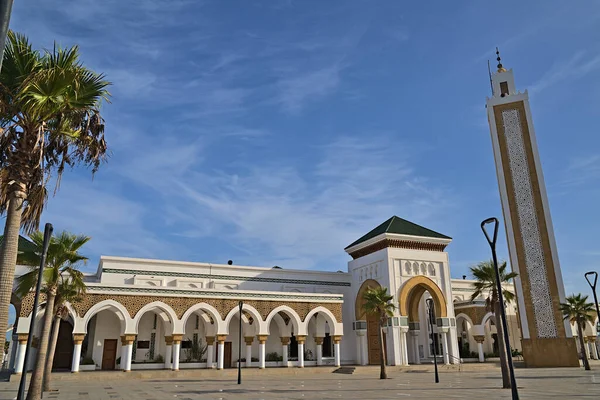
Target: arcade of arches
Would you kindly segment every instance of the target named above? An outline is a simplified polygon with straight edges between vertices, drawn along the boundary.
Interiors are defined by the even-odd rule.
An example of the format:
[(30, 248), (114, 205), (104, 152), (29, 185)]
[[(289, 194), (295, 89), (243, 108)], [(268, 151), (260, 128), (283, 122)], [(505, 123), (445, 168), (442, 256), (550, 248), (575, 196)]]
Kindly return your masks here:
[[(108, 370), (119, 368), (126, 371), (156, 364), (160, 367), (176, 370), (180, 368), (214, 368), (221, 369), (233, 366), (237, 361), (240, 317), (238, 300), (185, 297), (167, 297), (116, 295), (88, 293), (81, 302), (68, 306), (70, 316), (60, 324), (59, 336), (53, 368), (57, 370), (70, 370), (74, 372), (88, 368)], [(278, 362), (280, 366), (340, 365), (340, 346), (342, 333), (342, 302), (270, 301), (269, 300), (243, 300), (241, 319), (243, 343), (242, 360), (243, 366), (265, 368), (267, 362)], [(32, 313), (33, 299), (30, 293), (19, 304), (19, 325), (28, 326)], [(17, 373), (22, 373), (27, 333), (17, 334), (18, 347), (15, 356), (14, 368)], [(267, 359), (268, 353), (278, 353), (278, 360)], [(35, 318), (41, 318), (40, 311)]]

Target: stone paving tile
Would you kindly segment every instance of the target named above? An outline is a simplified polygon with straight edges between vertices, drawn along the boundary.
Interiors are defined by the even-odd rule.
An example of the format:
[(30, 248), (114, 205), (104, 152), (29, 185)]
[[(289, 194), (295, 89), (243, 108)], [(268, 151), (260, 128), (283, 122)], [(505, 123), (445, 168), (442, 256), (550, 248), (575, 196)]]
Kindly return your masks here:
[[(237, 385), (235, 379), (202, 379), (187, 378), (140, 380), (123, 380), (111, 382), (84, 381), (54, 382), (59, 391), (43, 397), (64, 400), (80, 399), (99, 400), (125, 399), (156, 400), (165, 399), (188, 400), (208, 399), (222, 400), (339, 399), (373, 400), (386, 399), (469, 399), (477, 400), (511, 399), (511, 392), (500, 388), (499, 371), (471, 372), (446, 372), (440, 374), (440, 384), (434, 384), (432, 373), (391, 372), (387, 381), (378, 380), (378, 373), (357, 375), (325, 374), (313, 374), (289, 376), (277, 375), (276, 371), (270, 370), (262, 377), (253, 376), (243, 380), (242, 385)], [(521, 399), (600, 399), (600, 368), (588, 372), (581, 369), (517, 369), (517, 378)], [(0, 383), (0, 400), (14, 399), (18, 385), (12, 383)]]

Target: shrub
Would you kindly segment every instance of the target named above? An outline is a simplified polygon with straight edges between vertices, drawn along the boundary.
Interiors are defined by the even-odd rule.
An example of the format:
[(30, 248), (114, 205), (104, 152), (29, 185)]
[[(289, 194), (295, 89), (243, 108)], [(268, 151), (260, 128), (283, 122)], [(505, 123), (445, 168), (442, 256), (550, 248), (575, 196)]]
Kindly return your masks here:
[(188, 349), (185, 349), (185, 362), (192, 362), (201, 360), (207, 350), (207, 345), (203, 345), (203, 341), (196, 336), (191, 340), (187, 339), (192, 343)]
[(158, 355), (154, 358), (154, 362), (159, 363), (164, 363), (164, 359), (162, 355), (158, 354), (160, 355)]
[[(84, 357), (82, 361), (81, 360), (81, 365), (95, 365), (93, 358), (89, 357)], [(121, 359), (117, 360), (120, 361), (120, 360)]]
[(265, 360), (271, 362), (283, 361), (283, 357), (281, 356), (276, 352), (274, 352), (266, 354)]
[(304, 360), (307, 361), (312, 361), (314, 360), (312, 351), (310, 350), (305, 350), (304, 353)]

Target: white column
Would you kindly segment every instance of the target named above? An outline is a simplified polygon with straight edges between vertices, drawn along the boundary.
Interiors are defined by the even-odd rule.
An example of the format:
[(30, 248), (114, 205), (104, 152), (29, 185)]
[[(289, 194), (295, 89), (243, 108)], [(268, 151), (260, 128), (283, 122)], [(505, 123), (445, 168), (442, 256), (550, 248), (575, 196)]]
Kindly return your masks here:
[(587, 340), (586, 341), (584, 337), (584, 347), (585, 353), (588, 359), (590, 359), (590, 351), (589, 346)]
[(179, 371), (180, 354), (182, 335), (173, 335), (172, 356), (173, 361), (172, 364), (172, 370), (174, 371)]
[(211, 370), (214, 366), (214, 340), (215, 340), (214, 336), (212, 337), (206, 337), (207, 347), (207, 368)]
[(217, 340), (218, 342), (218, 352), (217, 369), (220, 370), (224, 369), (224, 344), (225, 340), (219, 337)]
[(251, 337), (245, 337), (246, 349), (246, 354), (245, 359), (246, 357), (245, 367), (247, 368), (251, 367), (252, 351), (252, 345), (254, 337), (250, 336)]
[(259, 343), (259, 368), (264, 370), (265, 366), (265, 356), (266, 358), (265, 350), (265, 346), (267, 338), (267, 336), (265, 335), (261, 335), (257, 336)]
[(595, 359), (598, 359), (599, 355), (598, 357), (597, 345), (595, 341), (590, 342), (592, 350)]
[(170, 369), (172, 368), (172, 364), (173, 338), (172, 336), (165, 336), (165, 363), (164, 368), (166, 369)]
[(368, 342), (366, 334), (366, 329), (364, 334), (359, 337), (359, 340), (361, 344), (361, 365), (368, 365), (369, 361), (368, 350)]
[(341, 365), (341, 359), (340, 344), (341, 336), (335, 336), (333, 337), (334, 345), (334, 352), (335, 362), (335, 366), (338, 367)]
[(80, 362), (81, 356), (82, 342), (84, 339), (85, 335), (83, 334), (74, 334), (73, 336), (74, 344), (74, 348), (72, 360), (72, 368), (70, 372), (75, 373), (79, 372)]
[(131, 371), (132, 356), (133, 348), (133, 340), (129, 341), (127, 341), (126, 348), (127, 356), (126, 361), (126, 365), (124, 370), (127, 372)]
[(323, 337), (316, 337), (314, 338), (316, 345), (316, 365), (321, 367), (322, 363), (322, 349)]
[(483, 347), (483, 337), (479, 338), (480, 337), (474, 337), (477, 343), (478, 355), (480, 364), (481, 363), (485, 362), (485, 359)]
[(288, 345), (289, 345), (290, 338), (288, 337), (281, 337), (282, 347), (282, 358), (283, 366), (285, 367), (289, 367)]
[(128, 355), (127, 346), (125, 339), (125, 336), (121, 336), (121, 343), (122, 343), (120, 360), (120, 366), (121, 370), (126, 371), (127, 371), (127, 359)]
[(246, 345), (246, 360), (245, 367), (249, 368), (250, 366), (251, 368), (252, 358), (252, 345), (250, 344), (251, 345)]
[(297, 336), (298, 350), (298, 367), (300, 368), (304, 368), (304, 345), (306, 337), (307, 336)]
[(448, 350), (448, 343), (447, 341), (448, 337), (448, 333), (446, 332), (442, 332), (442, 347), (444, 364), (446, 365), (450, 364), (450, 362)]
[(419, 351), (419, 335), (420, 331), (412, 331), (413, 337), (414, 347), (413, 345), (414, 363), (417, 364), (421, 364), (420, 356)]
[(16, 335), (12, 335), (7, 355), (8, 359), (8, 368), (11, 372), (14, 368), (15, 361), (16, 357), (16, 351), (18, 346), (15, 344), (19, 342), (16, 339)]
[(15, 370), (15, 374), (22, 374), (24, 367), (25, 355), (27, 343), (27, 334), (23, 335), (18, 335), (18, 345), (16, 357)]
[(400, 338), (402, 355), (402, 365), (409, 365), (408, 356), (407, 335), (407, 331), (401, 328), (400, 334)]

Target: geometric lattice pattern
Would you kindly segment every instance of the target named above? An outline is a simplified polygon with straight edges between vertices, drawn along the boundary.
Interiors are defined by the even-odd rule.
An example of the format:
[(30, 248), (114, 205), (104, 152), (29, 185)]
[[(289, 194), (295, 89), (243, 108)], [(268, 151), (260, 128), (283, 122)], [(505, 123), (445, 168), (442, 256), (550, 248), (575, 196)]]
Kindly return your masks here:
[[(167, 297), (158, 295), (133, 295), (93, 293), (89, 291), (83, 296), (80, 301), (72, 305), (78, 316), (83, 316), (93, 305), (105, 300), (113, 300), (122, 304), (132, 318), (145, 305), (157, 300), (161, 301), (171, 306), (179, 319), (192, 306), (199, 303), (206, 303), (216, 308), (223, 319), (231, 310), (238, 307), (238, 300), (230, 299), (201, 298), (193, 297)], [(286, 305), (295, 310), (303, 322), (309, 312), (317, 306), (321, 306), (330, 310), (338, 322), (342, 322), (342, 303), (331, 303), (323, 302), (319, 303), (296, 301), (250, 300), (245, 300), (244, 303), (255, 308), (264, 321), (272, 310), (281, 305)], [(20, 316), (28, 316), (33, 308), (34, 293), (30, 292), (22, 299)]]
[(530, 294), (534, 310), (537, 336), (541, 338), (553, 338), (558, 336), (557, 328), (553, 310), (553, 305), (547, 277), (547, 272), (534, 200), (533, 191), (524, 143), (519, 109), (502, 110), (502, 116), (510, 169), (511, 173), (520, 231), (523, 243), (525, 262), (529, 280)]

